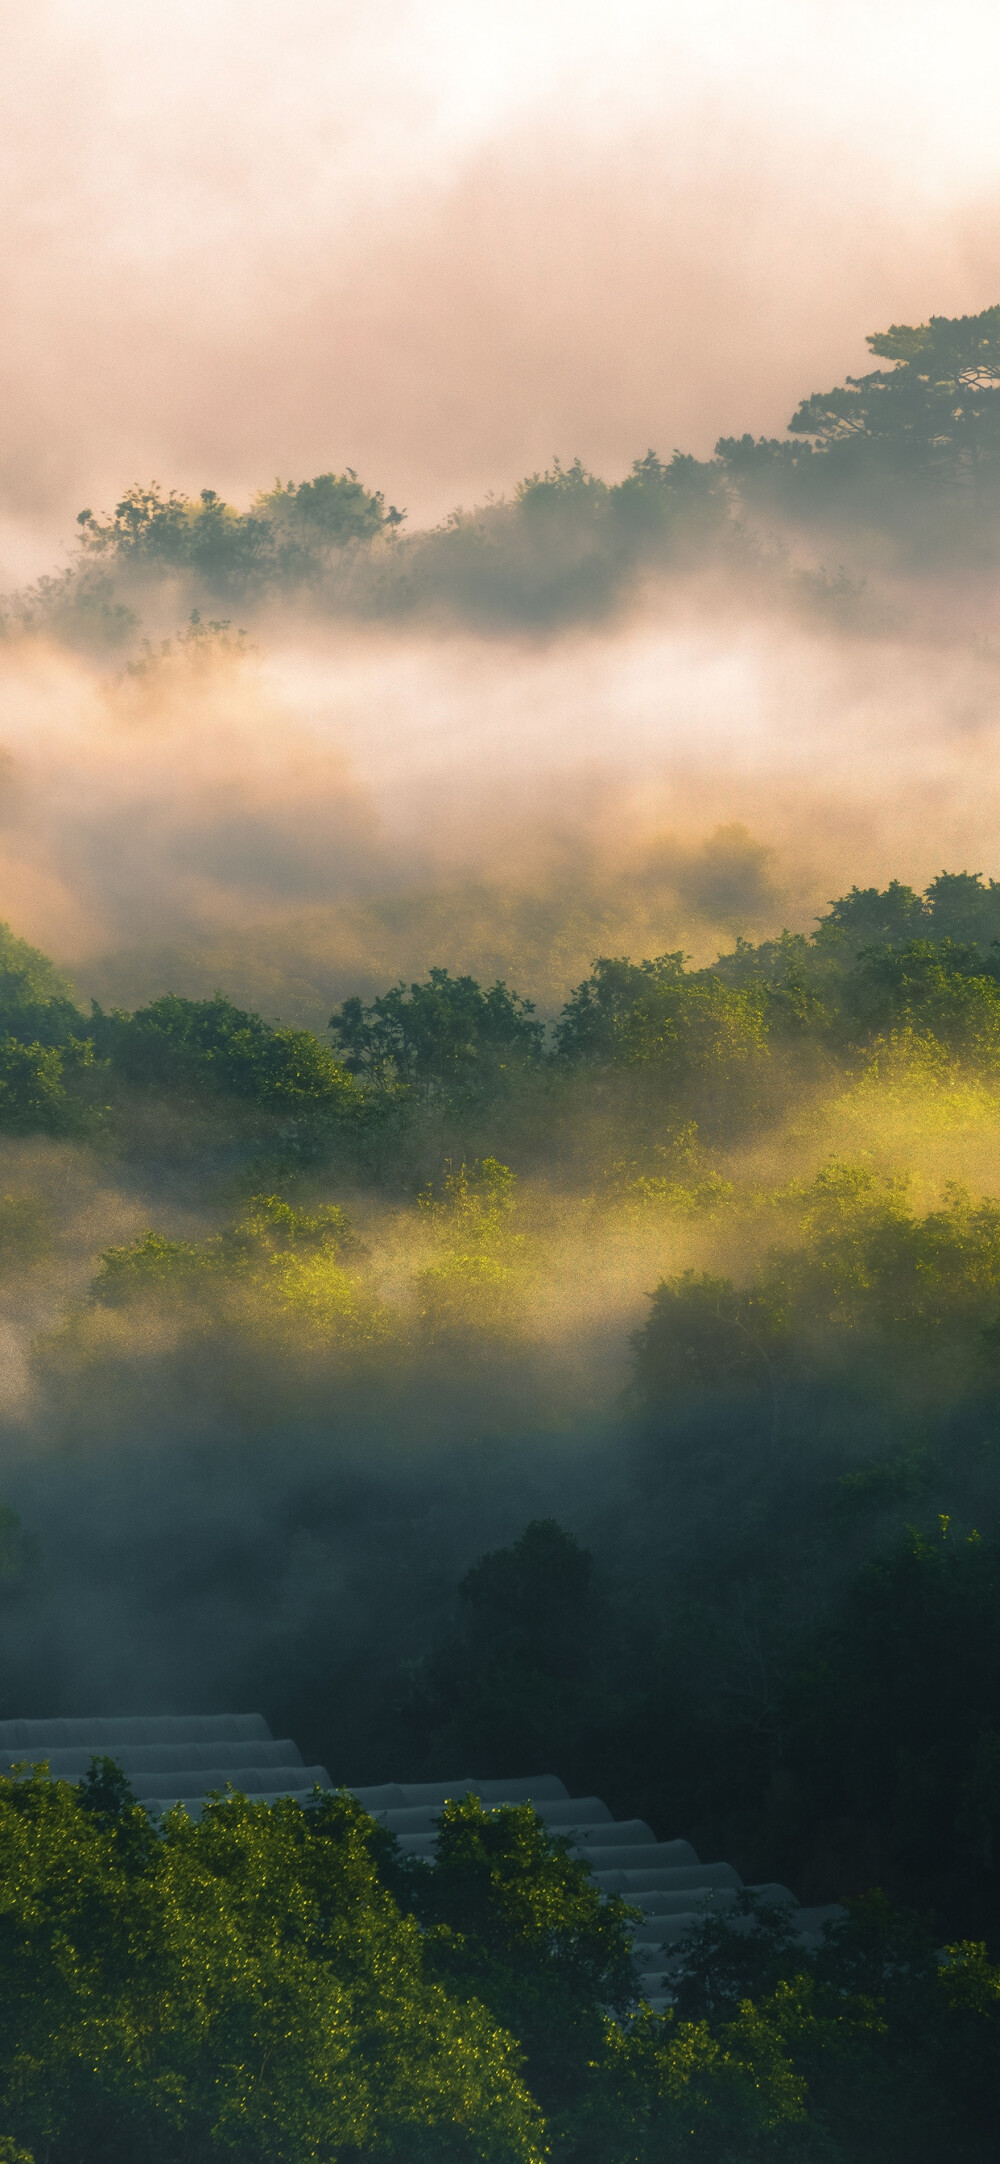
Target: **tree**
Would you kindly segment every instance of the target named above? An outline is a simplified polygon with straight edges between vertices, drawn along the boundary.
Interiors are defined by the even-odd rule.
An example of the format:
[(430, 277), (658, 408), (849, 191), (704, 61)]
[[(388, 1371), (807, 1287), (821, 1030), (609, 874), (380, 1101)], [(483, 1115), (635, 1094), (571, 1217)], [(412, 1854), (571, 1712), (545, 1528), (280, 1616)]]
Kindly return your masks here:
[(928, 910), (923, 900), (909, 887), (893, 879), (886, 889), (852, 887), (848, 894), (830, 903), (828, 912), (819, 922), (813, 937), (814, 945), (822, 950), (842, 951), (853, 958), (865, 947), (901, 945), (918, 937), (928, 926)]
[(238, 2157), (241, 2164), (284, 2164), (288, 2158), (368, 2159), (394, 2164), (541, 2164), (541, 2119), (520, 2078), (513, 2043), (480, 2004), (451, 1995), (427, 1962), (417, 1923), (403, 1916), (380, 1881), (373, 1860), (374, 1825), (347, 1796), (326, 1798), (305, 1811), (290, 1801), (272, 1807), (237, 1796), (209, 1805), (197, 1826), (178, 1807), (157, 1837), (116, 1771), (104, 1764), (80, 1790), (36, 1774), (0, 1781), (0, 2119), (12, 2140), (59, 2164), (130, 2164), (136, 2155), (173, 2164)]
[(407, 1713), (427, 1764), (472, 1761), (485, 1773), (503, 1778), (560, 1756), (562, 1764), (579, 1755), (581, 1734), (591, 1731), (602, 1710), (594, 1660), (604, 1609), (592, 1555), (554, 1520), (533, 1520), (510, 1546), (483, 1555), (459, 1583), (457, 1622), (434, 1655), (411, 1675)]
[(131, 1084), (149, 1087), (191, 1087), (227, 1092), (273, 1111), (357, 1114), (362, 1109), (362, 1095), (344, 1068), (310, 1031), (271, 1025), (256, 1013), (240, 1010), (220, 992), (212, 1000), (193, 1001), (168, 993), (131, 1014), (115, 1011), (107, 1016), (96, 1006), (91, 1027), (97, 1049), (110, 1060), (115, 1072)]
[(74, 1000), (72, 983), (45, 955), (14, 935), (6, 923), (0, 924), (0, 1035), (7, 1034), (24, 1042), (48, 1047), (65, 1046), (74, 1038), (85, 1034), (86, 1024)]
[(397, 528), (407, 515), (391, 505), (386, 512), (383, 494), (369, 492), (350, 467), (341, 475), (329, 471), (307, 482), (279, 484), (256, 498), (254, 509), (260, 515), (297, 534), (306, 545), (342, 548), (352, 542), (370, 540), (384, 528)]
[(718, 536), (728, 520), (728, 504), (717, 464), (675, 451), (669, 462), (662, 462), (652, 450), (634, 461), (628, 476), (609, 491), (608, 507), (616, 537), (630, 549), (648, 550), (675, 540)]
[(533, 1020), (534, 1004), (499, 981), (484, 992), (471, 976), (452, 977), (446, 968), (434, 967), (424, 982), (401, 983), (366, 1007), (357, 996), (346, 1000), (331, 1018), (330, 1029), (349, 1071), (386, 1085), (397, 1081), (431, 1091), (466, 1086), (495, 1086), (508, 1067), (516, 1070), (539, 1059), (544, 1035), (543, 1026)]
[(845, 988), (845, 1011), (857, 1034), (871, 1036), (907, 1026), (930, 1033), (941, 1044), (991, 1066), (1000, 1054), (1000, 984), (995, 976), (986, 974), (978, 945), (917, 938), (896, 947), (872, 947), (861, 952)]
[[(933, 316), (921, 326), (894, 325), (865, 339), (874, 356), (890, 363), (824, 393), (814, 393), (801, 401), (788, 425), (790, 433), (807, 438), (825, 454), (859, 443), (878, 447), (927, 469), (972, 471), (995, 462), (1000, 445), (1000, 303), (975, 314), (956, 318)], [(751, 463), (752, 453), (794, 460), (794, 448), (777, 442), (756, 444), (727, 438), (718, 448), (734, 466)]]
[(720, 438), (715, 454), (739, 504), (771, 515), (784, 513), (818, 522), (831, 515), (858, 517), (894, 533), (909, 552), (946, 548), (952, 556), (963, 532), (981, 548), (984, 516), (994, 509), (1000, 466), (1000, 304), (954, 320), (936, 315), (920, 326), (897, 325), (868, 337), (868, 347), (881, 366), (802, 400), (788, 423), (788, 439)]
[(742, 1388), (752, 1393), (774, 1391), (775, 1365), (785, 1348), (786, 1330), (778, 1301), (763, 1287), (739, 1288), (729, 1280), (689, 1270), (655, 1288), (648, 1321), (633, 1337), (636, 1379), (642, 1394), (652, 1402), (700, 1387), (712, 1390)]
[(64, 1060), (59, 1049), (36, 1042), (23, 1043), (11, 1035), (0, 1036), (0, 1131), (11, 1133), (64, 1133), (73, 1124), (73, 1108), (64, 1088)]
[(83, 549), (89, 556), (104, 556), (146, 573), (189, 572), (218, 593), (244, 593), (268, 586), (306, 584), (329, 572), (331, 557), (401, 524), (405, 515), (392, 506), (386, 511), (382, 494), (369, 492), (350, 468), (340, 476), (330, 471), (303, 483), (279, 483), (256, 497), (248, 512), (237, 511), (212, 488), (203, 488), (195, 500), (173, 489), (165, 496), (158, 483), (130, 488), (103, 523), (88, 508), (77, 515)]
[(433, 1870), (415, 1875), (412, 1898), (415, 1912), (429, 1933), (428, 1954), (434, 1970), (448, 1986), (483, 2002), (500, 2025), (516, 2036), (524, 2051), (526, 2081), (547, 2115), (567, 2110), (604, 2042), (607, 2012), (623, 2015), (635, 2006), (638, 1994), (630, 1949), (635, 1914), (617, 1897), (605, 1899), (593, 1881), (589, 1866), (570, 1855), (570, 1839), (550, 1835), (529, 1804), (486, 1811), (472, 1794), (446, 1805), (439, 1821)]
[(912, 1531), (860, 1572), (847, 1590), (841, 1606), (817, 1632), (790, 1685), (787, 1712), (791, 1763), (812, 1808), (824, 1820), (852, 1821), (877, 1832), (881, 1871), (896, 1888), (955, 1869), (963, 1857), (979, 1884), (978, 1903), (989, 1900), (988, 1878), (1000, 1832), (996, 1793), (996, 1710), (1000, 1700), (1000, 1550), (995, 1539), (959, 1534), (945, 1515), (932, 1534)]
[(600, 518), (606, 506), (608, 495), (607, 484), (584, 468), (579, 457), (567, 468), (556, 457), (551, 468), (543, 474), (536, 473), (523, 479), (517, 486), (516, 501), (521, 513), (530, 519), (544, 520), (548, 525), (590, 523)]
[(982, 875), (963, 872), (951, 874), (943, 871), (926, 889), (926, 903), (934, 937), (962, 944), (976, 943), (986, 957), (1000, 942), (1000, 881), (991, 879), (984, 884)]
[(679, 1022), (688, 988), (682, 952), (677, 951), (634, 964), (627, 957), (595, 960), (590, 977), (574, 990), (563, 1009), (554, 1034), (558, 1055), (565, 1060), (596, 1059), (617, 1062), (647, 1062), (672, 1048), (678, 1042)]
[(894, 465), (969, 479), (996, 465), (1000, 454), (1000, 307), (997, 303), (978, 314), (954, 319), (935, 317), (919, 326), (897, 325), (866, 339), (872, 354), (892, 364), (859, 377), (848, 377), (845, 385), (827, 393), (815, 393), (802, 401), (788, 425), (791, 433), (808, 437), (829, 456), (860, 443), (884, 453)]

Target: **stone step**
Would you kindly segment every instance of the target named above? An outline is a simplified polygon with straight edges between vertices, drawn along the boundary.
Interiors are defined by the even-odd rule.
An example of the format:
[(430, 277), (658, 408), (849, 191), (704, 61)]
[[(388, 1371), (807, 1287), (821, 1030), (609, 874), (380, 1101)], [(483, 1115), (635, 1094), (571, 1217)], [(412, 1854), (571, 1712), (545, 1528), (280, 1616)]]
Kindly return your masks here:
[(542, 1802), (568, 1799), (568, 1792), (561, 1780), (550, 1774), (510, 1780), (479, 1780), (469, 1777), (438, 1783), (395, 1784), (389, 1783), (372, 1786), (351, 1786), (350, 1791), (366, 1810), (375, 1815), (386, 1810), (437, 1804), (439, 1808), (447, 1801), (475, 1793), (483, 1803), (520, 1802)]
[(687, 1888), (729, 1886), (739, 1890), (743, 1882), (732, 1866), (722, 1862), (673, 1866), (666, 1860), (675, 1844), (652, 1844), (639, 1854), (633, 1846), (608, 1851), (596, 1849), (578, 1850), (592, 1865), (595, 1881), (607, 1891), (620, 1891), (627, 1900), (630, 1888), (673, 1891)]
[[(546, 1825), (557, 1831), (581, 1832), (584, 1828), (597, 1827), (610, 1822), (610, 1814), (598, 1798), (586, 1798), (579, 1803), (569, 1799), (533, 1802), (533, 1806)], [(398, 1835), (434, 1833), (444, 1805), (436, 1801), (433, 1803), (389, 1809), (373, 1814), (386, 1829)], [(485, 1803), (484, 1808), (494, 1811), (509, 1807), (509, 1799)]]
[(182, 1716), (131, 1716), (45, 1719), (11, 1719), (0, 1721), (0, 1752), (8, 1757), (35, 1753), (44, 1755), (52, 1749), (81, 1747), (96, 1754), (112, 1754), (115, 1746), (129, 1744), (171, 1744), (215, 1740), (219, 1742), (272, 1741), (270, 1729), (261, 1715), (252, 1713)]
[[(671, 2004), (681, 1942), (709, 1913), (730, 1910), (743, 1881), (727, 1862), (701, 1863), (693, 1846), (682, 1839), (660, 1841), (642, 1819), (615, 1820), (600, 1797), (572, 1797), (557, 1775), (485, 1781), (472, 1776), (443, 1782), (383, 1783), (348, 1790), (397, 1839), (404, 1854), (432, 1862), (441, 1810), (447, 1801), (475, 1794), (487, 1809), (530, 1802), (551, 1834), (566, 1835), (574, 1855), (589, 1865), (594, 1884), (605, 1894), (619, 1894), (641, 1912), (635, 1928), (634, 1956), (643, 1991), (653, 2008), (664, 2012)], [(156, 1819), (179, 1804), (193, 1821), (201, 1818), (209, 1791), (245, 1793), (254, 1803), (270, 1805), (288, 1798), (304, 1806), (333, 1785), (325, 1766), (304, 1766), (297, 1746), (288, 1739), (274, 1739), (261, 1714), (182, 1716), (96, 1716), (91, 1718), (13, 1719), (0, 1722), (0, 1773), (16, 1764), (47, 1762), (53, 1778), (81, 1779), (95, 1757), (114, 1757), (136, 1790), (156, 1789), (140, 1798)], [(762, 1900), (783, 1906), (804, 1945), (820, 1944), (823, 1925), (844, 1913), (836, 1904), (800, 1910), (789, 1888), (773, 1883), (749, 1889)]]
[(174, 1801), (203, 1796), (214, 1790), (225, 1791), (228, 1786), (240, 1792), (256, 1797), (265, 1793), (287, 1793), (291, 1790), (311, 1794), (314, 1786), (329, 1790), (332, 1786), (327, 1770), (323, 1766), (304, 1767), (300, 1765), (254, 1767), (240, 1769), (236, 1779), (223, 1767), (180, 1773), (174, 1781), (157, 1783), (159, 1792), (169, 1794)]
[[(229, 1742), (214, 1738), (208, 1740), (169, 1744), (118, 1744), (106, 1752), (92, 1750), (82, 1746), (50, 1749), (43, 1755), (53, 1779), (79, 1779), (86, 1775), (94, 1757), (111, 1756), (131, 1780), (157, 1774), (194, 1773), (203, 1768), (211, 1772), (224, 1767), (237, 1786), (240, 1769), (273, 1766), (283, 1769), (303, 1763), (297, 1747), (290, 1739)], [(6, 1760), (6, 1769), (18, 1762), (16, 1755)], [(0, 1756), (0, 1771), (6, 1770), (4, 1760)]]

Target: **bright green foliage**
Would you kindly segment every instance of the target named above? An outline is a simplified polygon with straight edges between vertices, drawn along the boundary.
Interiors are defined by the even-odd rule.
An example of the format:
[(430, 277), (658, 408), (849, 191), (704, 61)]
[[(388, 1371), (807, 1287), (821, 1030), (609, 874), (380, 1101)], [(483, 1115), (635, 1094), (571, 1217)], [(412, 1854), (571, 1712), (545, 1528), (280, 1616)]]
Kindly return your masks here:
[(391, 2164), (634, 2164), (800, 2159), (806, 2164), (937, 2164), (943, 2148), (961, 2164), (984, 2158), (1000, 2094), (1000, 1973), (975, 1941), (937, 1950), (930, 1929), (877, 1894), (857, 1903), (811, 1953), (752, 1895), (697, 1927), (681, 1946), (680, 2005), (664, 2018), (637, 2006), (630, 1959), (631, 1911), (599, 1895), (587, 1870), (525, 1805), (484, 1811), (474, 1795), (444, 1808), (432, 1865), (407, 1862), (346, 1793), (268, 1806), (237, 1794), (210, 1804), (195, 1826), (178, 1806), (156, 1833), (112, 1760), (98, 1760), (76, 1790), (37, 1771), (0, 1781), (0, 2107), (14, 2164), (23, 2148), (54, 2160), (206, 2159)]
[(187, 1282), (216, 1264), (221, 1251), (219, 1242), (193, 1243), (168, 1239), (150, 1229), (134, 1242), (108, 1250), (103, 1254), (93, 1290), (93, 1297), (102, 1304), (117, 1305), (137, 1292)]
[(510, 1326), (513, 1319), (511, 1299), (515, 1293), (518, 1272), (523, 1279), (526, 1237), (517, 1230), (515, 1179), (510, 1169), (493, 1157), (445, 1171), (442, 1181), (425, 1189), (417, 1198), (417, 1206), (434, 1235), (438, 1251), (436, 1259), (420, 1271), (417, 1283), (425, 1328), (433, 1336), (476, 1329), (489, 1331)]
[(416, 1924), (401, 1917), (373, 1868), (370, 1821), (347, 1799), (334, 1798), (305, 1813), (292, 1802), (269, 1808), (238, 1796), (209, 1808), (196, 1827), (177, 1809), (159, 1841), (103, 1768), (86, 1792), (36, 1777), (0, 1783), (0, 2117), (14, 2140), (53, 2160), (213, 2159), (286, 2160), (371, 2158), (382, 2164), (512, 2164), (541, 2158), (540, 2122), (520, 2080), (512, 2042), (475, 2002), (459, 2003), (428, 1971)]
[(515, 1200), (515, 1178), (509, 1167), (489, 1156), (468, 1167), (464, 1162), (457, 1171), (448, 1169), (437, 1187), (430, 1186), (418, 1198), (418, 1205), (432, 1221), (452, 1231), (459, 1227), (460, 1238), (488, 1240), (504, 1225)]
[(11, 1008), (32, 1009), (63, 1001), (72, 1002), (73, 985), (44, 954), (13, 934), (7, 923), (0, 925), (0, 1012)]
[(92, 1294), (100, 1304), (118, 1305), (136, 1295), (171, 1286), (185, 1288), (205, 1277), (269, 1279), (276, 1284), (285, 1282), (290, 1268), (318, 1259), (329, 1261), (339, 1258), (352, 1239), (347, 1215), (338, 1205), (327, 1205), (311, 1215), (274, 1196), (252, 1197), (243, 1216), (227, 1230), (200, 1243), (171, 1240), (151, 1230), (134, 1242), (105, 1252)]
[(0, 1039), (8, 1037), (47, 1048), (68, 1046), (74, 1039), (84, 1036), (86, 1025), (74, 1002), (72, 985), (44, 954), (14, 936), (7, 924), (0, 924)]
[(673, 2016), (610, 2031), (599, 2077), (581, 2091), (569, 2153), (583, 2164), (652, 2164), (663, 2156), (707, 2164), (757, 2158), (817, 2164), (935, 2164), (945, 2154), (976, 2164), (989, 2154), (997, 2102), (1000, 1975), (977, 1944), (948, 1949), (945, 1967), (918, 1920), (876, 1896), (856, 1904), (816, 1955), (753, 1916), (737, 1912), (699, 1927), (685, 1944), (681, 2009)]
[(10, 1133), (46, 1132), (55, 1133), (65, 1132), (72, 1123), (71, 1109), (63, 1084), (64, 1058), (57, 1048), (36, 1042), (22, 1042), (9, 1034), (0, 1037), (0, 1130)]
[[(138, 1641), (177, 1615), (190, 1581), (211, 1616), (230, 1608), (257, 1673), (296, 1678), (283, 1719), (361, 1773), (516, 1775), (540, 1767), (761, 1880), (781, 1878), (815, 1901), (877, 1883), (941, 1917), (936, 1943), (994, 1929), (1000, 1686), (995, 1657), (1000, 1207), (991, 1190), (999, 1119), (995, 889), (977, 875), (951, 873), (918, 895), (898, 883), (843, 895), (812, 937), (790, 933), (692, 970), (680, 956), (600, 960), (568, 1001), (551, 1048), (517, 995), (437, 971), (354, 1013), (360, 1078), (304, 1033), (284, 1033), (226, 1001), (157, 1000), (134, 1016), (94, 1016), (95, 1066), (63, 1053), (64, 1091), (75, 1106), (94, 1083), (111, 1102), (97, 1141), (133, 1194), (157, 1180), (156, 1230), (108, 1251), (93, 1287), (33, 1348), (32, 1384), (59, 1451), (10, 1475), (9, 1500), (41, 1535), (38, 1568), (23, 1553), (3, 1586), (4, 1659), (23, 1675), (50, 1611), (53, 1554), (76, 1592), (101, 1554), (125, 1572), (125, 1528), (150, 1521), (145, 1485), (159, 1482), (155, 1539), (140, 1530), (126, 1556)], [(180, 1466), (245, 1435), (277, 1498), (224, 1555)], [(742, 2018), (730, 2002), (692, 2004), (685, 2051), (751, 2096), (719, 2025)], [(85, 1493), (89, 1452), (114, 1452), (116, 1513), (95, 1527)], [(55, 1184), (90, 1152), (17, 1151)], [(743, 1979), (757, 2013), (791, 1977), (773, 1970)], [(59, 1531), (76, 1480), (82, 1562)], [(623, 1352), (655, 1286), (630, 1389)], [(28, 1260), (32, 1223), (11, 1215), (11, 1256)], [(781, 2060), (820, 2095), (787, 2027)], [(55, 1241), (79, 1239), (61, 1202), (49, 1204)], [(300, 1130), (316, 1141), (292, 1163), (278, 1154)], [(363, 1245), (329, 1197), (349, 1195)], [(140, 1464), (132, 1438), (158, 1437)]]
[(635, 1341), (639, 1384), (650, 1397), (681, 1389), (772, 1386), (776, 1363), (837, 1357), (839, 1345), (856, 1357), (867, 1342), (882, 1357), (895, 1346), (907, 1363), (927, 1360), (958, 1337), (981, 1358), (1000, 1306), (1000, 1203), (974, 1202), (963, 1189), (951, 1188), (939, 1208), (917, 1217), (907, 1199), (905, 1181), (878, 1178), (868, 1167), (834, 1162), (807, 1185), (796, 1186), (773, 1198), (791, 1235), (784, 1247), (774, 1246), (766, 1274), (748, 1285), (690, 1270), (662, 1283), (654, 1294), (650, 1319)]
[(242, 1216), (224, 1230), (198, 1242), (169, 1239), (151, 1229), (134, 1242), (106, 1251), (91, 1288), (91, 1313), (76, 1316), (70, 1326), (72, 1342), (88, 1343), (87, 1324), (92, 1333), (101, 1309), (131, 1310), (145, 1320), (156, 1314), (202, 1342), (209, 1327), (232, 1341), (235, 1357), (245, 1359), (250, 1343), (274, 1345), (290, 1335), (300, 1356), (308, 1347), (334, 1356), (376, 1346), (385, 1338), (388, 1317), (344, 1261), (351, 1261), (354, 1242), (346, 1212), (333, 1203), (308, 1212), (292, 1206), (278, 1196), (253, 1196)]
[(754, 2158), (839, 2160), (840, 2153), (819, 2136), (822, 2147), (812, 2148), (805, 2087), (789, 2049), (804, 2027), (818, 2031), (806, 1980), (779, 1986), (772, 1999), (745, 2003), (733, 2020), (715, 2029), (706, 2021), (669, 2022), (647, 2014), (624, 2030), (610, 2026), (599, 2076), (581, 2087), (572, 2135), (564, 2152), (578, 2164), (659, 2164), (662, 2158), (682, 2164), (743, 2164)]

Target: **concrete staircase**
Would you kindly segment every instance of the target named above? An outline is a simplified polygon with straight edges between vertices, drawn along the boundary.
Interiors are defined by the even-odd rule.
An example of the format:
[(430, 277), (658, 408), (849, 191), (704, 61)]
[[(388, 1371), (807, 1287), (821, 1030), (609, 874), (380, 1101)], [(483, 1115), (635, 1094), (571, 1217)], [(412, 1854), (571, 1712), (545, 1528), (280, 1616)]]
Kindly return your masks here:
[[(541, 1775), (520, 1780), (478, 1781), (472, 1778), (443, 1784), (389, 1785), (351, 1790), (368, 1812), (397, 1837), (402, 1851), (426, 1859), (433, 1858), (437, 1820), (444, 1801), (475, 1793), (487, 1808), (528, 1801), (551, 1832), (570, 1837), (572, 1852), (588, 1863), (597, 1886), (642, 1911), (643, 1919), (634, 1933), (634, 1955), (643, 1994), (656, 2010), (665, 2010), (671, 2002), (670, 1975), (678, 1944), (707, 1911), (731, 1908), (744, 1882), (728, 1862), (701, 1862), (691, 1844), (682, 1839), (661, 1843), (643, 1820), (616, 1821), (599, 1797), (572, 1798), (557, 1776)], [(748, 1890), (786, 1910), (794, 1932), (807, 1947), (820, 1943), (823, 1923), (844, 1913), (835, 1905), (805, 1910), (783, 1884), (764, 1884)]]
[[(588, 1863), (598, 1886), (642, 1911), (643, 1921), (635, 1930), (634, 1953), (643, 1994), (660, 2010), (669, 2006), (671, 1965), (679, 1942), (706, 1911), (731, 1908), (743, 1882), (728, 1862), (703, 1863), (686, 1840), (659, 1841), (641, 1819), (617, 1821), (598, 1797), (572, 1798), (556, 1775), (498, 1781), (466, 1779), (443, 1782), (350, 1788), (365, 1810), (397, 1838), (404, 1854), (433, 1859), (438, 1818), (445, 1801), (475, 1793), (487, 1808), (529, 1801), (549, 1829), (569, 1838), (573, 1852)], [(268, 1804), (288, 1795), (301, 1802), (334, 1785), (325, 1766), (306, 1766), (291, 1739), (274, 1739), (260, 1714), (239, 1715), (0, 1721), (0, 1776), (19, 1764), (47, 1763), (53, 1778), (77, 1781), (88, 1772), (92, 1757), (113, 1757), (150, 1814), (156, 1818), (180, 1801), (191, 1817), (199, 1817), (207, 1794), (232, 1787)], [(817, 1944), (825, 1921), (842, 1913), (837, 1907), (802, 1909), (788, 1888), (773, 1883), (750, 1890), (785, 1909), (803, 1946)]]

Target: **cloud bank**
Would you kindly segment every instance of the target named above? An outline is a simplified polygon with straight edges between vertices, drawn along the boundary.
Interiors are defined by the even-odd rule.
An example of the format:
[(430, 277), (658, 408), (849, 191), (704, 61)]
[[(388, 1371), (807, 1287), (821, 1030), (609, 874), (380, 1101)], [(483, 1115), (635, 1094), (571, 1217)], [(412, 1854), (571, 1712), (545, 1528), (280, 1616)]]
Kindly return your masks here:
[(380, 0), (379, 6), (182, 4), (157, 20), (116, 0), (85, 8), (78, 0), (17, 1), (4, 12), (0, 189), (8, 241), (0, 342), (0, 496), (13, 575), (42, 564), (82, 503), (108, 504), (132, 476), (219, 487), (239, 499), (274, 476), (352, 465), (423, 519), (562, 455), (618, 472), (649, 443), (706, 452), (721, 431), (780, 429), (801, 392), (864, 361), (863, 333), (888, 321), (979, 308), (994, 298), (998, 236), (993, 101), (999, 38), (992, 10), (974, 6), (977, 85), (963, 63), (960, 99), (948, 95), (958, 56), (942, 1), (837, 13), (778, 0), (754, 24), (729, 0), (689, 13), (630, 0), (617, 10), (506, 0), (472, 11), (445, 0)]

